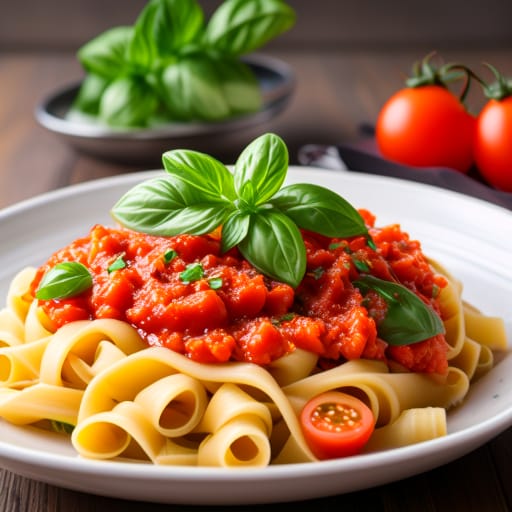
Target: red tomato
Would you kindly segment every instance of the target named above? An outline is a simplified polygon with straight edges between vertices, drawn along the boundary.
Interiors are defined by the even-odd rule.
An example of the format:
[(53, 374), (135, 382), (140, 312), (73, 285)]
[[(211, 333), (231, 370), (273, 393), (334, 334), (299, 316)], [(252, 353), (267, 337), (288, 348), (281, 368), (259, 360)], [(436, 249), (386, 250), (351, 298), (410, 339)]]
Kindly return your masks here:
[(370, 437), (374, 430), (375, 421), (372, 412), (367, 405), (360, 400), (350, 395), (335, 391), (331, 391), (320, 394), (308, 401), (301, 412), (300, 419), (303, 434), (311, 450), (316, 457), (323, 460), (344, 457), (359, 453)]
[(464, 173), (468, 172), (473, 163), (472, 148), (475, 118), (468, 113), (459, 99), (445, 87), (438, 85), (424, 85), (416, 87), (407, 87), (397, 92), (385, 103), (378, 116), (376, 127), (376, 138), (379, 149), (386, 158), (408, 165), (420, 167), (438, 166), (452, 168)]
[(503, 191), (512, 192), (512, 95), (500, 100), (490, 99), (481, 111), (477, 119), (474, 147), (474, 156), (476, 165), (483, 178), (492, 186)]

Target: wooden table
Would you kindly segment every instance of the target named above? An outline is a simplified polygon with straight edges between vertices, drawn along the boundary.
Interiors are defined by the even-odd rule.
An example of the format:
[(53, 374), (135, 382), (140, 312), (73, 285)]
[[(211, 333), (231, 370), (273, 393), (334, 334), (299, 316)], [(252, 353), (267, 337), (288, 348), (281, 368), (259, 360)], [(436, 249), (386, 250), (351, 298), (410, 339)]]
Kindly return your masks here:
[[(33, 115), (34, 108), (47, 94), (81, 77), (81, 70), (72, 53), (0, 53), (0, 208), (44, 192), (80, 182), (142, 169), (140, 165), (134, 166), (102, 161), (77, 153), (37, 124)], [(431, 48), (383, 51), (348, 50), (316, 52), (281, 50), (273, 55), (288, 62), (296, 72), (297, 86), (292, 102), (286, 111), (261, 129), (280, 134), (288, 144), (292, 163), (297, 164), (297, 151), (303, 144), (312, 143), (330, 144), (357, 140), (361, 123), (373, 123), (385, 99), (402, 85), (402, 78), (410, 69), (411, 63), (429, 52)], [(460, 459), (432, 471), (397, 482), (363, 491), (306, 502), (302, 505), (311, 510), (434, 511), (512, 511), (512, 427), (488, 443)], [(0, 474), (0, 509), (7, 511), (53, 512), (124, 511), (202, 510), (207, 507), (190, 507), (131, 502), (75, 492), (37, 482), (2, 470)], [(504, 73), (512, 77), (512, 49), (489, 48), (480, 51), (438, 50), (447, 61), (459, 61), (481, 70), (481, 61), (489, 61)], [(292, 509), (299, 505), (289, 504), (236, 507), (237, 510)], [(476, 111), (483, 101), (476, 86), (472, 105)], [(219, 154), (226, 163), (232, 163), (238, 154), (223, 153), (220, 147)]]

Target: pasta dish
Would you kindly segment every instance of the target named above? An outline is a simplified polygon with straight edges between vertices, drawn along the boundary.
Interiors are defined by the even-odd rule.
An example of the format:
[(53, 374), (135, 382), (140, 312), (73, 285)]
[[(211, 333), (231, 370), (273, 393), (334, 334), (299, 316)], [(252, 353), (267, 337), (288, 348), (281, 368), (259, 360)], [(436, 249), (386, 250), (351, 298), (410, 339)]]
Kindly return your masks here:
[[(154, 234), (122, 225), (95, 225), (82, 237), (53, 253), (41, 267), (26, 267), (13, 277), (0, 318), (0, 417), (9, 422), (63, 432), (81, 458), (120, 459), (166, 465), (239, 467), (306, 462), (394, 448), (447, 435), (446, 410), (462, 405), (472, 383), (493, 367), (495, 352), (507, 349), (504, 320), (484, 314), (463, 299), (462, 284), (442, 264), (425, 256), (420, 243), (395, 224), (380, 227), (371, 211), (359, 209), (364, 230), (348, 236), (330, 236), (299, 226), (305, 254), (305, 268), (297, 285), (268, 273), (244, 244), (225, 246), (223, 229), (230, 221), (203, 233)], [(278, 249), (266, 247), (269, 254)]]

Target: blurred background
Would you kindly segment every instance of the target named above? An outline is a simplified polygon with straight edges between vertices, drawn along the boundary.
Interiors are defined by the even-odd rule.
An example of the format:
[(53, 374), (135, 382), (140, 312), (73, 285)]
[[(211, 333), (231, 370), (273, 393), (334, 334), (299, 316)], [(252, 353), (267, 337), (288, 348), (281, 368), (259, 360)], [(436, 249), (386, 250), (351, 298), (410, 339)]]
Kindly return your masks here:
[[(480, 49), (491, 46), (512, 44), (512, 3), (508, 0), (435, 0), (423, 1), (401, 0), (289, 0), (289, 4), (294, 7), (298, 15), (296, 26), (292, 31), (272, 42), (269, 47), (273, 49), (283, 47), (297, 51), (322, 51), (330, 49), (353, 51), (359, 49), (374, 49), (382, 51), (414, 47), (473, 48)], [(49, 50), (72, 51), (92, 37), (113, 26), (132, 23), (146, 2), (142, 0), (3, 0), (0, 21), (0, 45), (2, 49), (21, 50)], [(222, 2), (218, 0), (201, 0), (201, 4), (208, 13)]]
[[(388, 97), (401, 87), (414, 62), (435, 50), (446, 61), (464, 63), (492, 78), (482, 65), (483, 61), (491, 62), (506, 75), (512, 76), (512, 1), (505, 0), (432, 0), (428, 2), (404, 0), (289, 0), (289, 4), (297, 11), (297, 21), (294, 27), (265, 46), (262, 52), (281, 59), (291, 66), (296, 76), (295, 92), (287, 109), (260, 129), (279, 133), (289, 146), (291, 163), (297, 163), (297, 152), (302, 145), (313, 143), (332, 144), (356, 142), (362, 135), (361, 126), (373, 126), (380, 108)], [(5, 182), (11, 190), (10, 196), (1, 198), (1, 206), (34, 194), (38, 189), (30, 183), (35, 169), (53, 181), (39, 184), (39, 188), (54, 188), (65, 184), (142, 168), (140, 163), (118, 165), (111, 162), (101, 162), (76, 152), (36, 123), (33, 113), (35, 108), (46, 96), (83, 78), (83, 71), (76, 58), (76, 51), (86, 42), (110, 27), (133, 23), (146, 2), (141, 0), (0, 0), (0, 187)], [(474, 84), (468, 104), (475, 113), (484, 102), (481, 88)], [(237, 148), (219, 147), (215, 155), (226, 163), (233, 163), (239, 152)], [(220, 4), (221, 0), (204, 0), (200, 2), (208, 15)], [(15, 186), (20, 179), (24, 186)], [(16, 175), (8, 171), (15, 168)]]

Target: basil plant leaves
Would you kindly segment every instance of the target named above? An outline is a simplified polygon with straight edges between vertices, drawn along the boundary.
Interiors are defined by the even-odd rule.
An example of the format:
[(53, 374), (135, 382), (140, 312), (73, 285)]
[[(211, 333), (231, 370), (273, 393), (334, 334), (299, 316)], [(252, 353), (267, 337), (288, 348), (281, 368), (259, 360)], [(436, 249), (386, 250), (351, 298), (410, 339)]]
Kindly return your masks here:
[(243, 60), (243, 56), (261, 47), (293, 26), (296, 19), (295, 11), (282, 0), (225, 0), (212, 14), (209, 21), (197, 0), (150, 0), (142, 10), (132, 26), (122, 26), (109, 29), (88, 42), (79, 49), (77, 56), (86, 73), (72, 107), (70, 114), (86, 115), (110, 126), (118, 128), (146, 127), (164, 122), (197, 120), (204, 121), (216, 121), (260, 110), (263, 101), (260, 85), (254, 72)]
[(308, 184), (296, 184), (282, 187), (288, 170), (288, 150), (282, 139), (274, 134), (265, 134), (256, 139), (245, 148), (235, 163), (233, 172), (211, 156), (190, 150), (172, 150), (163, 154), (163, 165), (168, 174), (138, 184), (120, 199), (111, 211), (113, 216), (122, 226), (153, 235), (169, 236), (185, 233), (200, 235), (209, 233), (222, 225), (222, 250), (226, 251), (235, 246), (252, 265), (267, 276), (297, 287), (306, 272), (306, 250), (299, 227), (328, 236), (344, 237), (359, 234), (368, 236), (367, 228), (358, 212), (340, 196), (325, 188)]

